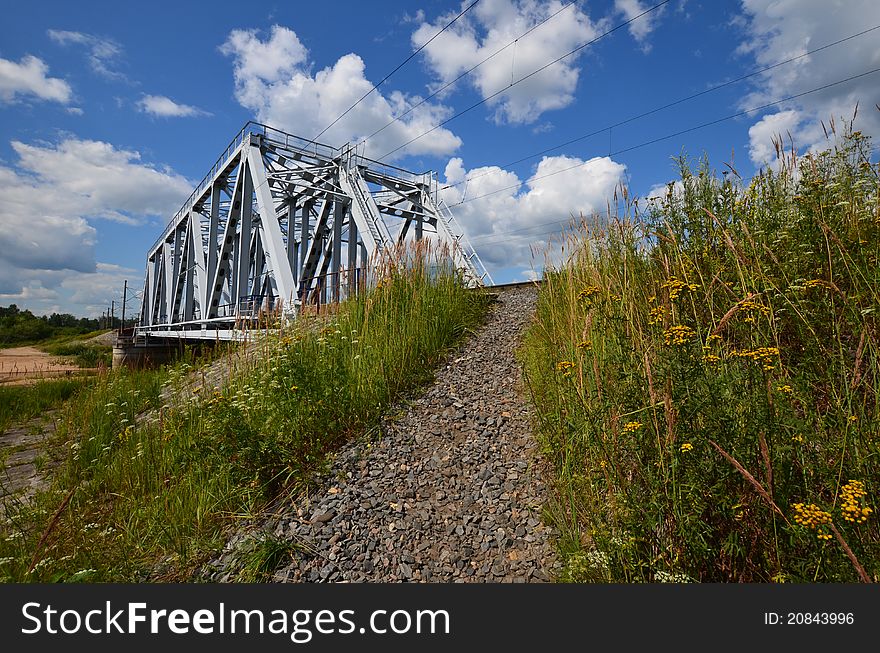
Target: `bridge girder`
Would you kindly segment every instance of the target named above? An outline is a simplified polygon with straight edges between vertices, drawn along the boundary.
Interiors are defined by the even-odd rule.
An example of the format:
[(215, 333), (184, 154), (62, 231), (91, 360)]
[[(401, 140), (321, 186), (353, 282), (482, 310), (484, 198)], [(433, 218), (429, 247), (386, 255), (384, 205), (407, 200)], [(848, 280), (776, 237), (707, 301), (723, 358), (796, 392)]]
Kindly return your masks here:
[(233, 332), (236, 325), (256, 319), (259, 310), (280, 308), (287, 317), (295, 316), (298, 305), (315, 301), (340, 301), (368, 281), (368, 265), (383, 251), (408, 242), (426, 239), (448, 246), (455, 264), (470, 285), (492, 283), (475, 250), (469, 245), (448, 207), (439, 198), (434, 173), (416, 174), (359, 156), (350, 148), (338, 149), (312, 142), (253, 122), (246, 124), (148, 252), (139, 333), (167, 337), (212, 338)]

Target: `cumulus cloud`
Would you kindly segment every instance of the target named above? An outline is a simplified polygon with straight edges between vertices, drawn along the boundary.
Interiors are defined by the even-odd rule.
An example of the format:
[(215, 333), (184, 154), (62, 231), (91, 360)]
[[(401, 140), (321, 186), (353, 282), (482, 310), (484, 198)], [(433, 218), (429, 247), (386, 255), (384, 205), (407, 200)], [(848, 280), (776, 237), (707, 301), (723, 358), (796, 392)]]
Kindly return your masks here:
[[(81, 316), (96, 317), (109, 307), (111, 299), (116, 299), (117, 317), (121, 316), (120, 295), (125, 279), (131, 284), (133, 279), (139, 279), (142, 272), (112, 264), (98, 262), (91, 272), (66, 271), (62, 273), (47, 271), (40, 271), (29, 278), (25, 285), (12, 292), (6, 292), (0, 284), (0, 304), (15, 303), (22, 307), (27, 307), (36, 314), (50, 314), (54, 312), (70, 313)], [(139, 305), (136, 297), (130, 296), (127, 302), (127, 316), (137, 312)]]
[[(741, 0), (744, 14), (737, 22), (744, 31), (745, 37), (739, 49), (740, 54), (753, 59), (758, 67), (770, 65), (859, 32), (880, 22), (880, 4), (872, 0), (851, 0), (844, 9), (838, 9), (823, 0)], [(807, 95), (760, 119), (750, 131), (750, 156), (756, 164), (768, 162), (772, 149), (771, 136), (778, 134), (787, 138), (788, 132), (797, 148), (823, 147), (825, 135), (820, 123), (851, 118), (857, 102), (862, 106), (855, 127), (875, 137), (880, 136), (880, 113), (873, 108), (877, 98), (876, 91), (880, 73)], [(880, 45), (874, 32), (762, 74), (751, 93), (742, 99), (743, 108), (755, 106), (838, 81), (880, 67)]]
[(77, 45), (82, 47), (86, 50), (88, 63), (93, 72), (107, 79), (115, 81), (127, 81), (126, 76), (117, 69), (124, 50), (121, 45), (112, 39), (104, 38), (82, 32), (50, 29), (47, 33), (50, 39), (61, 46)]
[(155, 95), (144, 95), (137, 105), (140, 111), (160, 118), (177, 117), (187, 117), (210, 116), (210, 113), (194, 106), (178, 103), (165, 96)]
[(645, 52), (649, 51), (651, 46), (647, 39), (648, 37), (655, 28), (662, 10), (641, 16), (649, 7), (648, 3), (643, 3), (638, 0), (615, 0), (614, 5), (615, 9), (624, 16), (625, 19), (634, 21), (628, 25), (628, 30), (633, 37), (642, 47)]
[(606, 157), (597, 157), (586, 161), (568, 156), (543, 157), (530, 178), (522, 184), (516, 174), (496, 166), (466, 169), (461, 158), (450, 159), (445, 170), (446, 184), (455, 184), (441, 191), (443, 199), (450, 205), (467, 236), (491, 271), (509, 267), (530, 268), (535, 251), (540, 259), (543, 252), (575, 217), (604, 211), (615, 190), (625, 180), (626, 166)]
[(97, 269), (94, 250), (98, 232), (91, 223), (94, 219), (106, 219), (136, 224), (154, 215), (164, 221), (177, 210), (190, 191), (193, 184), (177, 174), (142, 163), (137, 152), (118, 149), (106, 142), (69, 138), (54, 145), (36, 145), (13, 141), (12, 148), (18, 156), (16, 168), (0, 166), (0, 185), (4, 190), (4, 200), (0, 205), (0, 279), (0, 294), (13, 295), (37, 288), (50, 288), (59, 285), (73, 273), (94, 274)]
[[(293, 31), (275, 24), (266, 39), (256, 30), (233, 30), (221, 48), (222, 53), (232, 57), (235, 83), (235, 95), (240, 104), (253, 112), (260, 121), (306, 138), (312, 138), (372, 88), (373, 82), (367, 79), (364, 61), (355, 53), (344, 55), (332, 65), (313, 73), (308, 51)], [(338, 146), (348, 142), (355, 142), (379, 129), (417, 104), (421, 98), (396, 91), (384, 94), (377, 90), (372, 93), (321, 137), (322, 141)], [(378, 157), (430, 129), (452, 113), (447, 106), (426, 102), (367, 142), (366, 154)], [(462, 143), (451, 131), (441, 128), (418, 140), (397, 154), (450, 154)]]
[(70, 102), (72, 94), (72, 89), (66, 81), (48, 76), (48, 67), (41, 59), (27, 54), (18, 63), (0, 57), (0, 102), (9, 103), (15, 101), (18, 96), (31, 96), (39, 99), (66, 104)]
[[(466, 80), (486, 99), (503, 90), (503, 92), (489, 100), (496, 122), (529, 123), (536, 121), (544, 112), (565, 107), (572, 103), (580, 72), (578, 61), (585, 49), (506, 90), (509, 85), (597, 36), (601, 30), (601, 24), (593, 21), (574, 4), (477, 68)], [(532, 0), (485, 0), (435, 39), (423, 51), (428, 66), (438, 79), (437, 87), (447, 84), (563, 8), (561, 1), (539, 2)], [(422, 46), (459, 12), (453, 11), (421, 24), (411, 37), (414, 48)]]

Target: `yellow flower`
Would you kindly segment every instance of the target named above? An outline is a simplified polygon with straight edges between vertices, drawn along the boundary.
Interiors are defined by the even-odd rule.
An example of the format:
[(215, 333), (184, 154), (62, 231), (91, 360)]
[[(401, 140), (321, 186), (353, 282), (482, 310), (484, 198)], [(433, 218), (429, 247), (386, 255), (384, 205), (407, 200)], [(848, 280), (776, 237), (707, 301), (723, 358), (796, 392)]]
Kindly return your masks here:
[(584, 303), (587, 308), (592, 307), (594, 298), (602, 291), (596, 286), (592, 285), (588, 285), (578, 293), (578, 300)]
[(851, 480), (841, 488), (841, 512), (845, 520), (855, 524), (864, 523), (873, 511), (870, 507), (864, 505), (867, 494), (863, 482), (856, 480)]
[(643, 425), (641, 422), (635, 421), (631, 421), (624, 424), (622, 431), (623, 434), (627, 434), (632, 433), (641, 429)]
[(783, 385), (777, 386), (777, 390), (785, 394), (792, 394), (793, 390), (791, 386), (787, 384)]
[(675, 277), (671, 277), (661, 285), (661, 288), (669, 290), (669, 299), (673, 300), (677, 299), (683, 290), (688, 290), (692, 292), (698, 289), (698, 285), (691, 283), (687, 283)]
[(561, 372), (563, 376), (570, 376), (572, 368), (576, 365), (571, 361), (564, 360), (556, 363), (556, 368), (557, 372)]
[(591, 349), (592, 347), (592, 343), (588, 340), (583, 340), (576, 345), (576, 348), (583, 351), (587, 351)]
[(757, 318), (756, 314), (764, 316), (769, 316), (770, 312), (769, 308), (759, 303), (749, 299), (748, 299), (741, 302), (739, 306), (740, 311), (747, 313), (743, 321), (753, 324), (757, 322)]
[(765, 371), (772, 371), (774, 368), (775, 360), (779, 355), (779, 349), (775, 347), (762, 347), (752, 350), (732, 351), (730, 356), (748, 359), (760, 364)]
[(831, 514), (821, 509), (818, 505), (814, 504), (795, 503), (792, 507), (795, 513), (794, 518), (795, 522), (802, 526), (811, 530), (817, 530), (817, 538), (821, 540), (827, 540), (831, 539), (831, 534), (826, 529), (832, 522)]
[(852, 415), (848, 417), (848, 421), (849, 423), (853, 423), (857, 422), (858, 418), (856, 415)]
[(649, 312), (649, 317), (648, 324), (651, 325), (658, 324), (662, 323), (669, 314), (668, 310), (663, 306), (656, 306), (658, 307), (651, 308)]
[(683, 452), (688, 452), (692, 450), (694, 446), (690, 443), (686, 443), (681, 444), (680, 451)]
[(665, 330), (663, 334), (665, 343), (668, 346), (681, 346), (686, 344), (694, 337), (695, 333), (691, 328), (684, 325), (676, 325)]

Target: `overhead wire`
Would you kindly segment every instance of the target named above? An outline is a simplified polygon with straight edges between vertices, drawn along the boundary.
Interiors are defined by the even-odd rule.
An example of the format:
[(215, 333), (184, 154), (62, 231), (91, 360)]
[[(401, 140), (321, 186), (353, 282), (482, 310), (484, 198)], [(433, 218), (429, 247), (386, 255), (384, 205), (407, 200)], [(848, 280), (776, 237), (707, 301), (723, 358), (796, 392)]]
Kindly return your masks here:
[(400, 121), (412, 112), (450, 87), (519, 41), (567, 9), (576, 4), (576, 0), (572, 0), (521, 34), (450, 81), (446, 83), (399, 115), (392, 118), (389, 122), (361, 140), (358, 145), (362, 145), (395, 123)]
[[(750, 114), (824, 90), (880, 72), (880, 67), (871, 70), (820, 86), (812, 89), (712, 120), (631, 146), (614, 151), (607, 156), (611, 157), (616, 156), (701, 129)], [(489, 192), (471, 197), (449, 205), (451, 207), (457, 206), (509, 190), (521, 187), (526, 182), (519, 182), (515, 184), (499, 188)], [(586, 161), (559, 169), (543, 175), (534, 176), (528, 179), (529, 183), (554, 176), (575, 169), (582, 167), (590, 163)]]
[[(714, 120), (631, 146), (614, 152), (612, 156), (627, 152), (710, 126), (770, 107), (778, 105), (804, 96), (880, 72), (880, 67), (855, 75), (768, 103)], [(469, 241), (484, 246), (505, 240), (509, 235), (540, 229), (534, 236), (540, 236), (552, 233), (557, 229), (555, 225), (573, 222), (573, 215), (564, 219), (541, 222), (517, 229), (471, 237)], [(516, 189), (523, 185), (521, 183), (505, 187), (449, 205), (453, 207), (509, 190)], [(530, 182), (554, 176), (583, 166), (590, 162), (585, 162), (527, 180)], [(608, 211), (596, 211), (596, 215), (608, 214)], [(550, 229), (541, 229), (545, 227)]]
[(474, 109), (488, 102), (498, 96), (508, 91), (513, 87), (531, 78), (572, 55), (625, 27), (642, 17), (668, 4), (671, 0), (662, 0), (662, 1), (643, 11), (637, 15), (619, 24), (551, 61), (536, 69), (492, 94), (481, 99), (462, 110), (455, 113), (431, 128), (425, 131), (379, 157), (380, 160), (385, 158), (397, 152)]
[(432, 42), (481, 1), (475, 0), (464, 9), (441, 29), (397, 66), (360, 98), (313, 138), (312, 142), (317, 141), (320, 137), (337, 123), (386, 81), (417, 55)]
[[(731, 80), (717, 84), (701, 91), (657, 107), (558, 144), (498, 165), (502, 168), (515, 165), (584, 140), (635, 121), (741, 82), (774, 69), (812, 55), (879, 29), (880, 24), (867, 29), (779, 62), (763, 67)], [(463, 180), (447, 184), (439, 188), (443, 190), (468, 183), (492, 173), (489, 171), (470, 176)]]

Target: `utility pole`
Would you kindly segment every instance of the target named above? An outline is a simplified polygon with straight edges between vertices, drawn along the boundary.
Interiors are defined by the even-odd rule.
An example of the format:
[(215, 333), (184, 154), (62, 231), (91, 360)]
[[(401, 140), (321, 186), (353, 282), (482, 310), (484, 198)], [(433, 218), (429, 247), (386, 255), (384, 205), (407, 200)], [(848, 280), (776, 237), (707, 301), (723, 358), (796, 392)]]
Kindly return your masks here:
[(125, 311), (126, 307), (127, 287), (127, 278), (124, 282), (123, 298), (122, 307), (122, 313), (120, 329), (121, 334), (125, 327)]
[(111, 300), (110, 324), (110, 328), (113, 329), (115, 324), (115, 300)]

